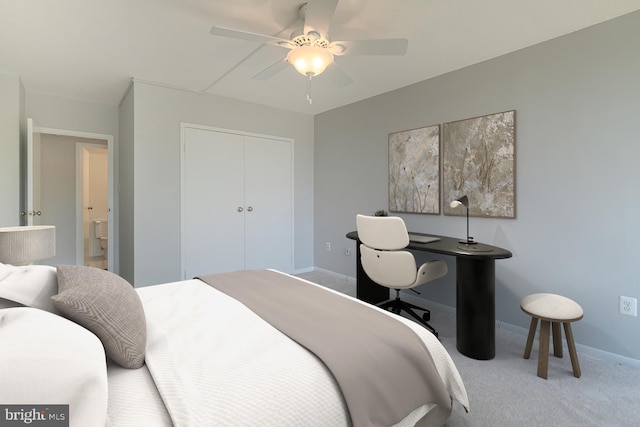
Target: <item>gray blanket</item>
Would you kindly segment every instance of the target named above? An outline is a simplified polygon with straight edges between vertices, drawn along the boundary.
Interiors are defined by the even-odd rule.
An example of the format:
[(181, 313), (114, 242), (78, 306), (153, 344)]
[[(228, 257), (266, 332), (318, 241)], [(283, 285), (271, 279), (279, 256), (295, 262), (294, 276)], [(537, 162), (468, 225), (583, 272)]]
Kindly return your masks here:
[(355, 427), (389, 426), (399, 422), (411, 412), (424, 404), (435, 403), (447, 409), (451, 407), (451, 399), (437, 372), (432, 358), (423, 341), (409, 328), (394, 319), (367, 306), (289, 276), (269, 270), (251, 270), (202, 276), (199, 279), (241, 302), (273, 326), (318, 356), (330, 369), (341, 389)]

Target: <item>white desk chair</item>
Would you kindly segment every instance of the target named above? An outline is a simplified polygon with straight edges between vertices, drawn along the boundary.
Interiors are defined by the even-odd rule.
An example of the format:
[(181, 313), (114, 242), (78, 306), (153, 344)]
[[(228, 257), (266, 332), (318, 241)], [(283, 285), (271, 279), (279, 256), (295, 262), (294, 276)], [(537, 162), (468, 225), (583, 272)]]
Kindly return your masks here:
[[(448, 271), (446, 263), (440, 260), (427, 261), (418, 268), (413, 253), (403, 249), (409, 244), (409, 236), (404, 221), (399, 217), (388, 216), (386, 217), (368, 216), (358, 214), (356, 218), (358, 238), (361, 243), (360, 247), (362, 267), (371, 280), (381, 285), (396, 290), (396, 298), (378, 305), (378, 307), (400, 314), (403, 310), (437, 336), (435, 329), (427, 323), (430, 318), (429, 310), (401, 300), (399, 296), (400, 290), (415, 287), (444, 276)], [(425, 311), (422, 317), (417, 314), (415, 310)]]

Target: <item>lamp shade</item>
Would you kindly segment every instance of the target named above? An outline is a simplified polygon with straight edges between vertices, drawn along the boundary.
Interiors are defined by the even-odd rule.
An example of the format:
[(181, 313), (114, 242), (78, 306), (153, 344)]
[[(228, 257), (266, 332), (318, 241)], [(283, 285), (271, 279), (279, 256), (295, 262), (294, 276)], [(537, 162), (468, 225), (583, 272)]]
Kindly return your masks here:
[(37, 260), (47, 259), (55, 256), (55, 226), (29, 226), (7, 227), (0, 228), (0, 262), (15, 265), (25, 265)]
[(468, 197), (465, 195), (460, 198), (455, 200), (454, 200), (450, 203), (450, 207), (453, 208), (455, 208), (461, 205), (463, 205), (468, 208), (469, 206)]
[(311, 77), (321, 74), (333, 61), (333, 55), (325, 48), (314, 45), (303, 45), (290, 50), (287, 56), (287, 60), (295, 67), (298, 72), (306, 76)]

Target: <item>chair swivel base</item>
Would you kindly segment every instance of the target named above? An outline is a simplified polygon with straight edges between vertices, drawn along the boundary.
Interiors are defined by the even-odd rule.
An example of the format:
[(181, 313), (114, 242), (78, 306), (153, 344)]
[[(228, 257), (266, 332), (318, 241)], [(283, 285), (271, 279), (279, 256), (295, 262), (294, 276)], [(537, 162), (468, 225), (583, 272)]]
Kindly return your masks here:
[[(438, 337), (438, 333), (428, 322), (430, 319), (430, 311), (428, 310), (410, 303), (403, 301), (397, 296), (396, 298), (377, 305), (379, 308), (390, 311), (394, 313), (400, 315), (403, 310), (419, 323), (425, 327), (437, 337)], [(424, 315), (420, 316), (414, 311), (417, 310), (424, 311)]]

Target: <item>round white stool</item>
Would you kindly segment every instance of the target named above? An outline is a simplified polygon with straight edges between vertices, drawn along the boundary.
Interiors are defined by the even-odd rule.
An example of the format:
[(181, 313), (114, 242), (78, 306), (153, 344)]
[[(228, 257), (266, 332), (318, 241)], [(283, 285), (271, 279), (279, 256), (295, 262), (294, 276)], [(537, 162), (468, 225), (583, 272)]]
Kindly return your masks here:
[(567, 344), (569, 350), (574, 376), (579, 378), (581, 374), (580, 368), (570, 323), (582, 319), (583, 315), (583, 310), (579, 304), (568, 298), (559, 295), (546, 293), (537, 293), (525, 297), (521, 302), (521, 309), (532, 317), (527, 341), (524, 354), (524, 359), (529, 359), (539, 318), (541, 323), (537, 376), (547, 379), (549, 347), (550, 326), (553, 332), (553, 340), (554, 356), (562, 358), (562, 340), (560, 328), (560, 322), (564, 327)]

